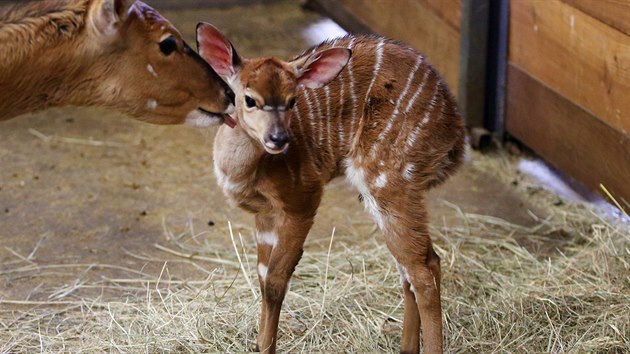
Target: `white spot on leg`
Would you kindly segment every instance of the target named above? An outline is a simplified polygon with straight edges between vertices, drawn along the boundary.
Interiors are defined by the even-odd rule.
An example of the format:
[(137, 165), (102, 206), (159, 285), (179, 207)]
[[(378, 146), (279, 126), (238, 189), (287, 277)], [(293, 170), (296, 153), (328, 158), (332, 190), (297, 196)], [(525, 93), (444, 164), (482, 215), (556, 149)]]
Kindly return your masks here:
[(277, 245), (278, 240), (278, 236), (276, 233), (272, 231), (273, 232), (258, 232), (257, 237), (257, 242), (260, 244), (268, 245), (274, 247)]
[(153, 99), (149, 99), (147, 102), (147, 108), (152, 110), (156, 109), (158, 105), (157, 101)]
[(415, 289), (410, 279), (410, 276), (407, 269), (403, 266), (398, 263), (397, 262), (397, 267), (400, 274), (400, 277), (401, 285), (404, 285), (405, 282), (409, 283), (411, 292), (415, 293)]
[(405, 267), (401, 265), (397, 262), (396, 264), (397, 266), (398, 272), (399, 270), (401, 284), (403, 284), (405, 281), (411, 284), (409, 273)]
[(378, 203), (372, 195), (368, 186), (366, 183), (365, 174), (365, 170), (361, 167), (354, 166), (354, 161), (349, 158), (345, 160), (346, 170), (346, 175), (349, 182), (357, 188), (363, 197), (363, 201), (365, 208), (372, 216), (379, 227), (379, 228), (383, 229), (384, 225), (384, 221), (379, 209)]
[(263, 280), (265, 280), (267, 274), (268, 268), (267, 266), (261, 263), (259, 263), (258, 266), (258, 271), (259, 277)]
[(150, 74), (156, 78), (158, 77), (158, 76), (157, 72), (156, 72), (151, 64), (147, 64), (147, 70)]

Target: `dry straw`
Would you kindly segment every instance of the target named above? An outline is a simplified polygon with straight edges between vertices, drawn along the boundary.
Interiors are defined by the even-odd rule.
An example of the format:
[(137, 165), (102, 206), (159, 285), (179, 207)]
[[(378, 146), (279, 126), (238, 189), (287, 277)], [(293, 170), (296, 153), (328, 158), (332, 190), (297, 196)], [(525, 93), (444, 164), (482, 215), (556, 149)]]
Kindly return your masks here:
[[(586, 353), (630, 353), (630, 233), (627, 225), (603, 219), (582, 205), (552, 209), (551, 216), (528, 228), (490, 217), (459, 212), (460, 226), (433, 226), (432, 232), (443, 267), (443, 303), (447, 352), (468, 353)], [(188, 352), (249, 352), (254, 346), (260, 301), (255, 269), (255, 250), (250, 231), (232, 233), (232, 246), (216, 249), (209, 234), (172, 234), (167, 231), (170, 241), (159, 246), (165, 257), (188, 263), (205, 275), (186, 279), (175, 279), (169, 275), (169, 264), (165, 264), (157, 276), (134, 270), (126, 270), (127, 277), (89, 281), (82, 280), (53, 290), (46, 301), (2, 301), (0, 323), (0, 353), (101, 352), (141, 353)], [(392, 258), (377, 235), (356, 243), (357, 235), (336, 235), (327, 240), (311, 241), (293, 279), (281, 316), (279, 351), (287, 352), (396, 352), (400, 341), (402, 306), (398, 275)], [(39, 265), (30, 258), (4, 265), (2, 273), (38, 277), (56, 265)], [(95, 265), (58, 265), (79, 272), (93, 269)], [(224, 237), (230, 237), (231, 228), (224, 230)], [(94, 289), (105, 295), (90, 296)]]

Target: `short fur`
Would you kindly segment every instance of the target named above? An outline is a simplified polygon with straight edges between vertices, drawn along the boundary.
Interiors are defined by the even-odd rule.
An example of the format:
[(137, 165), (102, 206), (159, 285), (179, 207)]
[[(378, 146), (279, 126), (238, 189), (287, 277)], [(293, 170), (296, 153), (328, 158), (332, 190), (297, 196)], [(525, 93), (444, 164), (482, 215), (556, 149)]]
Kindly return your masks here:
[[(25, 113), (38, 111), (48, 107), (68, 105), (111, 107), (144, 121), (161, 124), (177, 124), (185, 122), (190, 115), (222, 121), (221, 117), (204, 114), (197, 108), (216, 113), (225, 112), (231, 104), (227, 86), (197, 54), (185, 44), (179, 32), (155, 10), (139, 1), (130, 6), (128, 0), (48, 0), (27, 2), (22, 4), (0, 8), (0, 122)], [(173, 35), (178, 41), (178, 50), (168, 56), (159, 51), (159, 43), (167, 35)]]
[[(445, 180), (460, 164), (464, 153), (465, 129), (455, 101), (444, 82), (425, 58), (411, 48), (383, 38), (371, 36), (347, 36), (315, 46), (290, 62), (279, 66), (276, 59), (265, 58), (245, 60), (229, 81), (237, 95), (236, 103), (238, 126), (234, 131), (221, 126), (215, 139), (214, 160), (218, 182), (231, 202), (256, 215), (259, 269), (265, 270), (259, 276), (263, 302), (257, 348), (268, 353), (275, 352), (279, 313), (289, 280), (302, 254), (303, 245), (321, 200), (324, 186), (332, 179), (344, 175), (361, 193), (365, 206), (383, 232), (388, 246), (397, 261), (403, 285), (405, 309), (401, 352), (419, 352), (419, 334), (421, 325), (425, 353), (435, 353), (443, 350), (440, 296), (440, 264), (429, 235), (424, 197), (425, 192)], [(250, 129), (253, 121), (243, 106), (243, 89), (256, 92), (277, 102), (285, 102), (293, 95), (297, 95), (297, 106), (284, 114), (273, 112), (291, 134), (290, 143), (284, 153), (271, 154), (266, 151), (256, 130)], [(301, 87), (292, 73), (293, 64), (332, 47), (350, 48), (353, 56), (340, 74), (326, 86), (314, 89)]]

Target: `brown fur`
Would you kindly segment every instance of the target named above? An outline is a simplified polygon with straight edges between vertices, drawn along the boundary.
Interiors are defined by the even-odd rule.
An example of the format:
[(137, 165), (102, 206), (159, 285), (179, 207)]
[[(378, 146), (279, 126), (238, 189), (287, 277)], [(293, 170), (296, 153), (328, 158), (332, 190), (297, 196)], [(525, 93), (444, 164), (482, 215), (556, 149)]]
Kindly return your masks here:
[[(313, 48), (295, 59), (294, 63), (311, 54), (334, 46), (351, 48), (352, 59), (337, 77), (325, 87), (316, 89), (295, 88), (297, 84), (289, 63), (280, 65), (267, 59), (245, 60), (232, 84), (237, 96), (238, 127), (232, 130), (222, 127), (218, 131), (214, 148), (215, 170), (220, 184), (231, 201), (256, 215), (259, 266), (265, 271), (259, 276), (263, 299), (257, 348), (268, 353), (275, 352), (279, 314), (290, 277), (302, 254), (303, 244), (311, 226), (322, 196), (324, 185), (332, 179), (344, 175), (363, 192), (364, 202), (383, 232), (389, 248), (400, 266), (405, 309), (401, 351), (410, 353), (419, 351), (419, 335), (421, 326), (425, 353), (442, 352), (442, 331), (440, 297), (440, 260), (433, 249), (428, 230), (424, 194), (428, 189), (444, 181), (460, 164), (464, 151), (465, 129), (455, 102), (446, 85), (429, 63), (412, 49), (392, 41), (366, 36), (354, 37), (348, 36)], [(285, 102), (297, 94), (297, 107), (285, 113), (271, 112), (291, 133), (290, 145), (285, 153), (272, 155), (266, 152), (261, 143), (260, 129), (251, 129), (252, 122), (262, 123), (243, 108), (243, 88), (254, 90), (266, 101)], [(377, 47), (382, 47), (381, 64), (377, 65)], [(278, 235), (275, 243), (269, 233)]]
[[(161, 124), (182, 124), (190, 112), (200, 107), (211, 112), (220, 113), (225, 111), (231, 103), (225, 92), (227, 86), (205, 62), (185, 44), (179, 32), (165, 19), (154, 10), (137, 1), (127, 17), (128, 1), (114, 0), (115, 10), (121, 17), (115, 34), (103, 34), (94, 26), (108, 0), (46, 0), (0, 8), (0, 112), (0, 121), (54, 106), (70, 105), (111, 107), (144, 121)], [(168, 33), (177, 38), (179, 48), (167, 57), (159, 50), (159, 42)], [(157, 76), (148, 71), (150, 64)]]

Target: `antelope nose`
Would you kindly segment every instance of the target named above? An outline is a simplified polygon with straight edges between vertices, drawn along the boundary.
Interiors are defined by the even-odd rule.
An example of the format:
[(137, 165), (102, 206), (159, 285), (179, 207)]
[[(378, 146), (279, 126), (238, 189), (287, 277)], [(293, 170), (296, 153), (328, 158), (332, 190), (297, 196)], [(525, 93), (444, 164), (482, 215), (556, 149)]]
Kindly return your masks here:
[(285, 146), (289, 139), (289, 137), (286, 131), (278, 131), (280, 132), (275, 132), (270, 134), (269, 136), (269, 140), (275, 145), (279, 148), (281, 148)]

